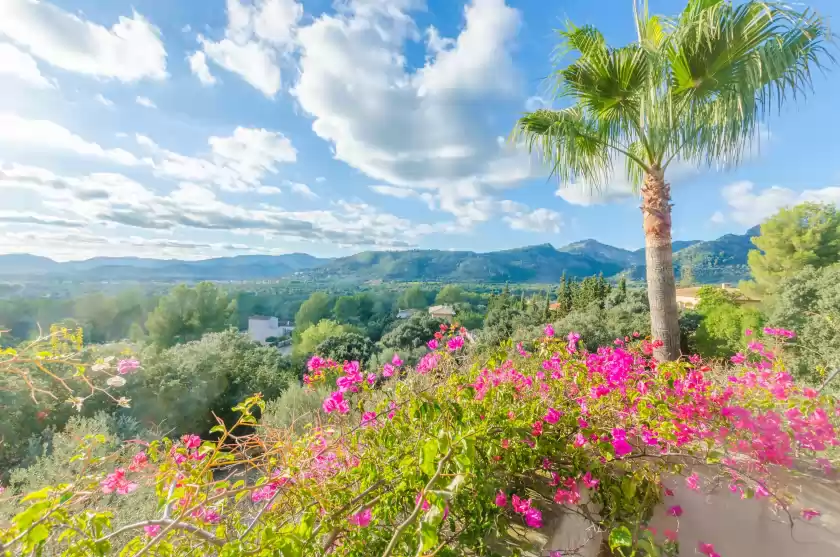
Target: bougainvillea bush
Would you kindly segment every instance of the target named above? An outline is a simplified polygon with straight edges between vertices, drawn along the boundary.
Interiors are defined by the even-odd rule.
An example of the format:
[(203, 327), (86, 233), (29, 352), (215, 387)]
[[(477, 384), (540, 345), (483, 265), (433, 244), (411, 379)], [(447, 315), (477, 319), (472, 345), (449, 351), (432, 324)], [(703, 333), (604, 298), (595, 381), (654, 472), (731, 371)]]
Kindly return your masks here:
[[(777, 468), (831, 467), (826, 455), (837, 443), (838, 408), (835, 400), (793, 383), (780, 358), (789, 331), (766, 330), (726, 369), (711, 369), (697, 358), (659, 364), (651, 358), (655, 343), (632, 336), (588, 353), (576, 333), (557, 335), (550, 326), (534, 342), (502, 345), (490, 358), (473, 356), (467, 332), (450, 326), (427, 342), (431, 351), (411, 370), (397, 356), (382, 368), (363, 370), (358, 363), (311, 359), (305, 383), (315, 389), (329, 388), (320, 414), (299, 416), (310, 426), (279, 429), (260, 425), (256, 416), (265, 403), (258, 394), (237, 406), (238, 422), (219, 425), (203, 439), (195, 435), (150, 443), (125, 462), (91, 457), (93, 439), (85, 439), (75, 459), (86, 463), (73, 479), (21, 497), (20, 512), (0, 534), (5, 554), (117, 555), (345, 556), (572, 555), (577, 549), (549, 547), (546, 541), (567, 514), (586, 518), (604, 554), (673, 556), (678, 553), (680, 507), (671, 504), (662, 479), (680, 478), (678, 489), (702, 491), (719, 485), (747, 498), (765, 498), (790, 520), (819, 520), (820, 509), (801, 508), (793, 495), (795, 484), (780, 484)], [(113, 503), (154, 488), (160, 501), (155, 512), (129, 523), (112, 514)], [(662, 504), (674, 518), (674, 530), (655, 535), (646, 525), (655, 506)], [(710, 557), (718, 554), (712, 538), (696, 549)]]

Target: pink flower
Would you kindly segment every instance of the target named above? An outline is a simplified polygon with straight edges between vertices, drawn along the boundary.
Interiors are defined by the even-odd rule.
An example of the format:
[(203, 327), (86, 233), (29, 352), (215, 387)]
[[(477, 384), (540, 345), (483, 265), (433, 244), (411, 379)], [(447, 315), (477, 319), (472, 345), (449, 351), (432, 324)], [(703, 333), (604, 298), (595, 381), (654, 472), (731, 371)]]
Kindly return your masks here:
[(377, 375), (374, 373), (369, 373), (367, 376), (367, 381), (370, 386), (372, 386), (376, 383), (377, 379)]
[(575, 435), (575, 439), (573, 445), (578, 448), (583, 447), (587, 442), (586, 438), (585, 438), (581, 432), (579, 432)]
[(505, 507), (507, 503), (507, 497), (505, 493), (500, 490), (497, 494), (494, 501), (495, 505), (499, 507)]
[(370, 411), (362, 414), (361, 424), (363, 427), (374, 426), (376, 423), (377, 413)]
[(531, 503), (530, 499), (526, 500), (521, 498), (517, 495), (512, 495), (512, 506), (514, 511), (521, 514), (527, 511), (530, 507)]
[(161, 526), (156, 524), (151, 524), (153, 525), (148, 525), (144, 526), (144, 532), (147, 537), (152, 538), (156, 537), (161, 531)]
[(630, 453), (633, 451), (633, 447), (626, 441), (626, 431), (620, 428), (614, 428), (612, 432), (613, 440), (612, 442), (615, 456), (620, 457)]
[(137, 484), (129, 481), (125, 476), (126, 472), (124, 468), (117, 468), (115, 471), (107, 475), (100, 485), (103, 493), (108, 494), (115, 492), (121, 495), (126, 495), (137, 489)]
[(692, 490), (697, 491), (700, 489), (700, 481), (698, 476), (696, 472), (686, 478), (685, 482), (687, 487)]
[(415, 369), (419, 374), (425, 374), (436, 369), (437, 366), (441, 357), (441, 353), (433, 352), (427, 354), (421, 358), (417, 365)]
[(316, 355), (307, 362), (307, 367), (309, 371), (314, 371), (318, 370), (326, 365), (326, 363), (323, 359)]
[(683, 509), (678, 505), (674, 505), (667, 510), (667, 513), (671, 516), (678, 517), (682, 516), (683, 512)]
[(542, 515), (540, 511), (536, 509), (532, 508), (528, 508), (524, 513), (525, 522), (529, 527), (534, 528), (541, 528), (543, 524), (542, 521)]
[(355, 514), (348, 518), (348, 522), (353, 525), (360, 527), (366, 527), (370, 524), (372, 516), (372, 512), (370, 508), (367, 508)]
[(562, 413), (552, 407), (548, 409), (548, 410), (544, 417), (545, 421), (551, 424), (556, 424), (559, 420), (562, 415)]
[(670, 530), (664, 530), (664, 534), (667, 540), (674, 542), (676, 541), (678, 537), (678, 533), (676, 531)]
[(390, 377), (394, 374), (395, 370), (393, 365), (388, 363), (386, 363), (383, 367), (383, 371), (382, 375), (385, 377)]
[(555, 331), (552, 325), (551, 324), (547, 324), (544, 329), (544, 333), (546, 337), (554, 337), (555, 335)]
[(133, 472), (139, 471), (146, 466), (148, 462), (148, 458), (145, 452), (140, 452), (133, 457), (132, 462), (129, 466), (129, 470)]
[(510, 442), (508, 439), (502, 439), (501, 444), (502, 448), (506, 449), (509, 448)]
[(713, 544), (709, 544), (701, 542), (699, 542), (698, 547), (699, 552), (708, 557), (720, 557), (720, 555), (714, 551), (714, 547)]
[(187, 449), (194, 449), (199, 447), (201, 443), (201, 439), (197, 435), (191, 434), (182, 436), (181, 441), (185, 445)]
[(398, 355), (398, 354), (394, 353), (393, 357), (391, 362), (393, 366), (397, 367), (401, 367), (403, 364), (403, 362)]
[(532, 435), (536, 437), (541, 435), (543, 432), (543, 423), (542, 421), (538, 421), (533, 424), (532, 429)]
[(348, 402), (344, 399), (343, 395), (339, 390), (331, 394), (327, 399), (325, 399), (322, 406), (325, 412), (329, 414), (335, 411), (341, 414), (345, 414), (350, 411)]
[(431, 340), (427, 342), (427, 345), (430, 350), (436, 350), (439, 346), (439, 342), (435, 339), (431, 339)]
[(674, 492), (670, 489), (666, 487), (664, 487), (664, 494), (667, 496), (674, 496)]
[(591, 472), (587, 471), (582, 478), (582, 480), (585, 486), (590, 489), (595, 489), (600, 484), (600, 480), (593, 478)]
[(463, 347), (464, 343), (463, 337), (459, 336), (455, 336), (448, 341), (447, 346), (448, 350), (453, 352)]
[(126, 359), (118, 361), (118, 374), (123, 375), (131, 373), (140, 367), (140, 362), (135, 359)]
[(806, 520), (810, 521), (814, 518), (821, 516), (821, 512), (813, 509), (803, 509), (801, 512), (802, 517)]
[(567, 351), (570, 353), (576, 353), (577, 349), (577, 344), (581, 337), (579, 333), (574, 332), (570, 332), (567, 337), (568, 342), (567, 347)]

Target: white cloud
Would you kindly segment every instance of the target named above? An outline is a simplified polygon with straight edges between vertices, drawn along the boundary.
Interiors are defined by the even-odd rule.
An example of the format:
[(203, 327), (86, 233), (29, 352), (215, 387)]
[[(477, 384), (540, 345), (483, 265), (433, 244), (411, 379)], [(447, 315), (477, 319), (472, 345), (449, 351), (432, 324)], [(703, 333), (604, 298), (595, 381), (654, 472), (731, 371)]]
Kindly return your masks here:
[(290, 140), (281, 133), (260, 129), (237, 127), (230, 137), (211, 136), (208, 141), (211, 151), (208, 155), (200, 157), (187, 156), (161, 148), (149, 138), (144, 136), (137, 136), (138, 143), (151, 151), (153, 171), (156, 175), (185, 181), (212, 184), (227, 190), (242, 191), (259, 186), (262, 179), (268, 174), (276, 174), (278, 170), (277, 164), (296, 162), (297, 152)]
[(152, 100), (147, 97), (143, 96), (136, 96), (136, 103), (141, 106), (154, 109), (158, 107)]
[(42, 75), (34, 58), (25, 52), (8, 43), (0, 43), (0, 76), (11, 76), (18, 79), (27, 84), (36, 88), (54, 88), (54, 85), (46, 78)]
[(726, 218), (724, 214), (720, 211), (716, 211), (710, 218), (710, 222), (714, 224), (722, 224), (725, 222)]
[(337, 15), (324, 15), (298, 30), (300, 76), (292, 91), (305, 112), (313, 117), (313, 132), (333, 145), (335, 157), (380, 182), (392, 186), (422, 190), (438, 190), (467, 187), (473, 182), (503, 187), (532, 176), (529, 157), (496, 138), (498, 132), (486, 117), (489, 104), (512, 92), (519, 82), (510, 59), (509, 48), (521, 20), (517, 11), (506, 6), (503, 0), (472, 0), (465, 10), (465, 26), (458, 38), (447, 41), (434, 32), (433, 39), (435, 57), (415, 73), (407, 71), (403, 43), (421, 38), (408, 10), (422, 7), (422, 2), (413, 0), (387, 1), (353, 0)]
[(258, 186), (255, 191), (259, 194), (264, 195), (278, 195), (282, 194), (282, 190), (280, 188), (273, 186)]
[(0, 211), (0, 225), (5, 224), (24, 224), (48, 226), (58, 227), (75, 228), (81, 227), (85, 225), (85, 221), (81, 220), (68, 219), (60, 217), (51, 216), (28, 212), (22, 212)]
[(326, 178), (322, 176), (318, 176), (320, 177), (316, 177), (315, 180), (318, 183), (322, 183), (326, 181)]
[(114, 105), (113, 101), (110, 100), (105, 97), (101, 94), (97, 94), (95, 97), (95, 100), (105, 106), (111, 109)]
[(529, 112), (535, 111), (539, 109), (547, 108), (551, 106), (551, 101), (544, 98), (540, 96), (531, 96), (526, 100), (525, 105), (525, 110)]
[(562, 225), (562, 219), (560, 214), (554, 211), (544, 208), (540, 208), (532, 211), (526, 209), (522, 210), (514, 211), (510, 214), (503, 217), (503, 220), (509, 224), (512, 229), (544, 233), (559, 233)]
[(294, 0), (257, 0), (249, 4), (244, 4), (239, 0), (227, 0), (228, 24), (225, 33), (225, 38), (219, 41), (213, 41), (200, 36), (199, 40), (204, 52), (213, 62), (226, 69), (241, 76), (247, 82), (267, 96), (273, 98), (282, 87), (281, 72), (279, 60), (290, 50), (294, 40), (296, 28), (303, 14), (303, 6)]
[(742, 225), (752, 226), (761, 222), (774, 214), (781, 208), (788, 207), (804, 202), (840, 203), (840, 187), (828, 187), (820, 189), (808, 189), (798, 192), (791, 189), (775, 186), (756, 191), (755, 184), (748, 181), (740, 181), (725, 186), (722, 190), (722, 195), (729, 207), (729, 213), (728, 218)]
[(216, 78), (212, 75), (208, 66), (205, 53), (201, 51), (197, 51), (188, 57), (188, 61), (190, 66), (191, 72), (198, 78), (202, 85), (209, 86), (214, 84), (217, 82)]
[(76, 153), (80, 155), (102, 158), (119, 164), (128, 166), (137, 165), (141, 162), (131, 153), (122, 149), (106, 149), (97, 144), (86, 140), (55, 123), (45, 120), (29, 120), (12, 113), (0, 113), (0, 144), (6, 144), (10, 147), (25, 149), (33, 151), (66, 151)]
[(83, 19), (45, 1), (21, 0), (3, 0), (0, 4), (0, 33), (27, 50), (36, 57), (58, 68), (99, 78), (117, 79), (128, 83), (146, 78), (161, 80), (166, 78), (166, 52), (158, 29), (139, 13), (133, 12), (132, 17), (121, 16), (116, 23), (109, 28)]
[(425, 233), (408, 220), (385, 213), (367, 204), (336, 201), (327, 209), (312, 211), (286, 211), (268, 204), (256, 209), (230, 204), (218, 198), (212, 190), (197, 184), (184, 181), (174, 190), (164, 194), (154, 192), (143, 185), (123, 175), (112, 173), (98, 173), (76, 177), (65, 177), (41, 168), (13, 164), (0, 167), (0, 190), (26, 190), (36, 193), (41, 201), (45, 215), (83, 221), (88, 225), (123, 226), (146, 230), (173, 231), (185, 230), (224, 231), (326, 243), (343, 246), (412, 247), (417, 238)]
[(318, 198), (318, 195), (313, 192), (306, 184), (291, 182), (290, 185), (293, 192), (301, 196), (306, 198), (313, 199)]

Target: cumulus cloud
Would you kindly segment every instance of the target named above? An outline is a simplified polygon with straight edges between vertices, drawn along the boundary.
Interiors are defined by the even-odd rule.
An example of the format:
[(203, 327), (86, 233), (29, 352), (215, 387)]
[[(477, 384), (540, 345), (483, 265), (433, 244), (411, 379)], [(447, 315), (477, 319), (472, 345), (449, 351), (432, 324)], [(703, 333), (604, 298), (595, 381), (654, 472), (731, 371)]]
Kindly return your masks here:
[(273, 186), (260, 186), (256, 188), (256, 193), (264, 195), (278, 195), (282, 194), (282, 190), (280, 188)]
[(133, 12), (131, 17), (121, 16), (110, 28), (85, 20), (46, 1), (20, 0), (3, 0), (0, 4), (0, 33), (48, 64), (68, 71), (96, 77), (131, 82), (146, 78), (159, 80), (166, 79), (166, 53), (159, 30), (139, 13)]
[[(200, 36), (199, 41), (205, 54), (212, 62), (229, 71), (237, 74), (268, 97), (274, 97), (282, 86), (280, 61), (292, 46), (296, 28), (303, 14), (303, 6), (294, 0), (256, 0), (251, 3), (244, 3), (239, 0), (227, 0), (228, 23), (223, 40), (215, 41)], [(204, 79), (193, 69), (204, 84)]]
[(162, 148), (146, 136), (138, 135), (137, 140), (139, 144), (149, 150), (151, 154), (153, 171), (158, 176), (187, 181), (212, 184), (227, 190), (242, 191), (258, 187), (262, 179), (268, 174), (277, 174), (279, 164), (296, 162), (297, 152), (290, 140), (281, 133), (262, 129), (237, 127), (230, 137), (212, 136), (207, 140), (211, 152), (203, 156), (188, 156)]
[(136, 103), (141, 106), (154, 109), (158, 107), (152, 100), (147, 97), (143, 96), (136, 96)]
[(82, 220), (78, 220), (27, 212), (20, 212), (0, 211), (0, 225), (5, 224), (25, 224), (72, 228), (78, 228), (83, 226), (87, 223)]
[(332, 144), (336, 158), (389, 186), (426, 190), (470, 187), (472, 182), (506, 187), (532, 175), (528, 156), (500, 140), (485, 115), (489, 103), (508, 97), (519, 83), (508, 51), (520, 23), (519, 13), (500, 0), (473, 0), (465, 9), (465, 26), (456, 39), (444, 40), (436, 31), (429, 32), (434, 56), (421, 68), (412, 72), (406, 69), (404, 42), (421, 38), (409, 11), (422, 7), (422, 2), (409, 0), (387, 2), (352, 0), (337, 14), (320, 16), (312, 24), (298, 28), (300, 76), (292, 91), (304, 111), (313, 118), (313, 130), (318, 136)]
[(54, 88), (54, 85), (46, 78), (41, 73), (35, 60), (32, 56), (10, 44), (6, 43), (0, 43), (0, 76), (10, 76), (19, 80), (35, 88)]
[(541, 208), (531, 211), (524, 207), (518, 210), (514, 210), (509, 214), (503, 217), (503, 220), (509, 224), (512, 229), (534, 232), (551, 233), (559, 233), (561, 228), (562, 222), (561, 215), (557, 212), (545, 208)]
[(721, 224), (725, 222), (726, 218), (724, 214), (720, 211), (716, 211), (710, 218), (710, 222), (713, 224)]
[(313, 199), (318, 198), (318, 195), (313, 192), (306, 184), (293, 182), (290, 185), (292, 192), (306, 198)]
[(113, 173), (98, 173), (76, 177), (61, 176), (42, 168), (12, 164), (0, 167), (0, 189), (23, 189), (37, 193), (46, 211), (59, 213), (69, 220), (78, 218), (89, 224), (119, 225), (148, 230), (171, 231), (185, 229), (228, 231), (334, 244), (351, 247), (412, 247), (422, 232), (418, 232), (410, 221), (385, 213), (370, 205), (337, 201), (327, 208), (315, 211), (288, 211), (269, 205), (254, 209), (232, 204), (219, 199), (213, 191), (199, 184), (184, 182), (171, 192), (160, 194), (125, 176)]
[(95, 100), (106, 107), (111, 108), (114, 106), (114, 102), (110, 100), (100, 93), (95, 96)]
[(752, 226), (761, 222), (774, 214), (781, 208), (788, 207), (804, 202), (835, 203), (840, 202), (840, 187), (828, 187), (820, 189), (808, 189), (797, 192), (791, 189), (777, 186), (757, 190), (754, 183), (747, 181), (740, 181), (725, 186), (722, 190), (722, 195), (729, 208), (728, 218), (737, 223), (748, 226)]
[(12, 113), (0, 113), (0, 144), (5, 144), (10, 147), (23, 148), (34, 152), (43, 151), (64, 151), (86, 156), (103, 159), (122, 165), (133, 166), (142, 163), (131, 153), (122, 149), (106, 149), (96, 143), (88, 141), (53, 122), (46, 120), (29, 120)]
[(207, 63), (206, 54), (202, 51), (197, 51), (187, 58), (191, 71), (199, 80), (203, 85), (207, 86), (214, 85), (217, 80), (211, 73)]

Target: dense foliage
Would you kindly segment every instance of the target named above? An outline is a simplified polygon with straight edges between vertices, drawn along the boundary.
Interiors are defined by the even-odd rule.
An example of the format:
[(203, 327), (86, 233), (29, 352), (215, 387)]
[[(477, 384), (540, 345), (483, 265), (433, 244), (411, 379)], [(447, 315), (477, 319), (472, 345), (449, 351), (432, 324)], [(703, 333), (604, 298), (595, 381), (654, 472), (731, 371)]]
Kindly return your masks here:
[[(128, 460), (100, 456), (97, 448), (105, 439), (83, 437), (77, 459), (83, 466), (68, 470), (68, 478), (15, 500), (21, 511), (0, 534), (6, 554), (44, 550), (71, 555), (137, 554), (272, 555), (503, 555), (512, 547), (547, 552), (575, 549), (546, 545), (559, 516), (572, 512), (591, 522), (590, 535), (601, 537), (616, 555), (678, 555), (679, 532), (660, 537), (644, 527), (655, 505), (667, 502), (673, 490), (703, 491), (723, 481), (745, 498), (770, 498), (794, 517), (819, 518), (820, 510), (798, 507), (794, 490), (770, 470), (798, 466), (819, 457), (837, 441), (837, 400), (794, 386), (779, 357), (788, 331), (770, 330), (735, 359), (737, 367), (720, 373), (695, 360), (658, 364), (649, 358), (654, 342), (623, 340), (592, 353), (583, 349), (575, 332), (559, 339), (550, 325), (538, 339), (480, 358), (471, 354), (463, 331), (445, 328), (429, 342), (433, 351), (411, 370), (396, 357), (384, 368), (363, 371), (354, 361), (341, 365), (315, 357), (309, 363), (308, 384), (337, 386), (322, 402), (323, 411), (298, 435), (263, 424), (251, 435), (242, 428), (257, 422), (252, 413), (265, 405), (257, 396), (237, 406), (238, 420), (213, 428), (218, 439), (204, 441), (193, 435), (153, 442)], [(151, 509), (144, 496), (153, 487), (158, 506)], [(668, 512), (679, 517), (683, 509), (671, 506)], [(133, 523), (120, 520), (133, 511)]]
[(225, 292), (210, 282), (202, 282), (192, 288), (185, 285), (179, 285), (159, 301), (157, 308), (150, 315), (145, 325), (151, 342), (160, 347), (167, 348), (176, 344), (200, 339), (204, 333), (222, 331), (234, 324), (236, 308), (235, 301), (231, 300)]

